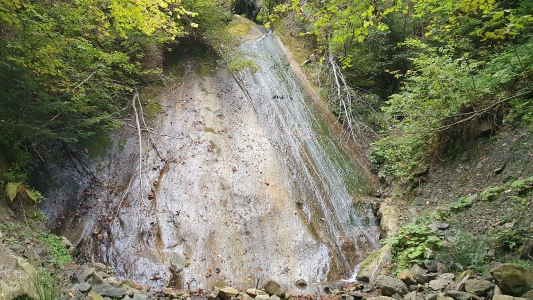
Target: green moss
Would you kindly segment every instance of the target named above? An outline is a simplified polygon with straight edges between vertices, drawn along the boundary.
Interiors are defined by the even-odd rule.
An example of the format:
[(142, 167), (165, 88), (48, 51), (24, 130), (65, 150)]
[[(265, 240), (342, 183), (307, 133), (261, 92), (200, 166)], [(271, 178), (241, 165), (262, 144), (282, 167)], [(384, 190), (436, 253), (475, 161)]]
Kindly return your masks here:
[(215, 129), (210, 127), (206, 127), (205, 129), (204, 127), (204, 132), (208, 132), (216, 134), (216, 133)]
[(126, 143), (126, 139), (120, 139), (118, 142), (118, 147), (119, 151), (122, 151), (120, 152), (124, 151), (124, 146)]
[(111, 148), (113, 143), (112, 142), (108, 135), (104, 134), (98, 134), (87, 138), (81, 139), (76, 144), (77, 148), (84, 149), (89, 155), (89, 157), (93, 158), (100, 157), (104, 156), (107, 152), (107, 150)]
[(220, 147), (217, 146), (215, 142), (211, 141), (209, 142), (210, 144), (210, 150), (214, 152), (218, 155), (222, 154), (221, 153), (221, 151)]
[(230, 34), (234, 36), (240, 37), (245, 36), (250, 33), (251, 28), (254, 23), (250, 22), (245, 18), (239, 17), (241, 18), (236, 18), (228, 25), (227, 29)]
[(150, 112), (157, 113), (162, 111), (162, 109), (160, 105), (158, 103), (154, 102), (151, 102), (146, 105), (146, 109), (150, 111)]

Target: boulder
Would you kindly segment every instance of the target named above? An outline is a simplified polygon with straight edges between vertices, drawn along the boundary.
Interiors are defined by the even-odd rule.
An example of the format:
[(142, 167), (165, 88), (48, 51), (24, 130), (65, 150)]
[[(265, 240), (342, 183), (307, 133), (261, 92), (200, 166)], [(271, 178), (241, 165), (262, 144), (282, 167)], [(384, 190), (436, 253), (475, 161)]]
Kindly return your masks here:
[(522, 295), (521, 298), (524, 298), (528, 300), (533, 300), (533, 290), (529, 291)]
[(102, 284), (100, 285), (96, 285), (92, 288), (92, 292), (93, 292), (104, 297), (117, 298), (121, 298), (125, 296), (127, 292), (123, 289), (114, 287), (114, 286), (107, 284)]
[(426, 269), (431, 273), (440, 273), (445, 269), (445, 265), (439, 261), (435, 260), (429, 260), (429, 261), (425, 263)]
[(90, 284), (86, 282), (83, 282), (78, 285), (79, 292), (80, 291), (84, 293), (86, 293), (91, 290), (91, 286)]
[(388, 265), (391, 261), (392, 258), (391, 253), (391, 249), (390, 245), (384, 245), (381, 249), (373, 251), (369, 255), (361, 264), (360, 270), (357, 275), (357, 280), (365, 282), (371, 282), (384, 270), (384, 266)]
[(373, 297), (365, 298), (368, 300), (394, 300), (394, 298), (386, 296), (376, 296), (378, 297)]
[(399, 279), (391, 276), (378, 275), (373, 283), (376, 287), (380, 289), (382, 295), (387, 296), (391, 296), (395, 294), (404, 295), (408, 293), (408, 289), (405, 283)]
[(403, 270), (402, 272), (397, 275), (397, 278), (403, 281), (408, 287), (416, 283), (414, 276), (414, 274), (410, 273), (411, 272), (407, 270)]
[(479, 296), (486, 296), (488, 292), (491, 288), (492, 287), (492, 283), (486, 280), (482, 279), (481, 280), (475, 279), (469, 279), (464, 282), (464, 287), (467, 292)]
[(494, 295), (492, 299), (493, 300), (526, 300), (523, 298), (510, 296), (508, 295)]
[(234, 288), (230, 287), (226, 287), (219, 290), (218, 296), (224, 300), (228, 300), (235, 296), (239, 295), (239, 291)]
[(286, 292), (285, 293), (285, 289), (278, 283), (272, 279), (268, 279), (263, 285), (262, 288), (270, 295), (275, 295), (280, 297), (284, 297)]
[(261, 295), (268, 295), (265, 291), (256, 289), (248, 289), (247, 288), (246, 293), (252, 297), (255, 297)]
[(427, 274), (418, 274), (415, 278), (417, 283), (422, 284), (424, 284), (428, 283), (433, 280), (436, 279), (437, 274), (431, 273)]
[(436, 291), (438, 291), (447, 288), (452, 282), (451, 280), (442, 278), (437, 278), (439, 279), (431, 280), (429, 283), (430, 288)]
[(524, 268), (520, 266), (512, 264), (500, 264), (493, 267), (490, 271), (493, 277), (496, 284), (501, 290), (505, 295), (520, 296), (525, 293), (533, 289), (533, 274), (529, 272)]
[(446, 290), (445, 296), (451, 297), (452, 298), (456, 300), (468, 300), (473, 298), (473, 296), (471, 293), (458, 291), (452, 290), (448, 290), (447, 292)]
[(409, 272), (412, 274), (416, 277), (421, 274), (425, 274), (427, 273), (425, 269), (424, 269), (418, 264), (414, 264), (410, 267)]

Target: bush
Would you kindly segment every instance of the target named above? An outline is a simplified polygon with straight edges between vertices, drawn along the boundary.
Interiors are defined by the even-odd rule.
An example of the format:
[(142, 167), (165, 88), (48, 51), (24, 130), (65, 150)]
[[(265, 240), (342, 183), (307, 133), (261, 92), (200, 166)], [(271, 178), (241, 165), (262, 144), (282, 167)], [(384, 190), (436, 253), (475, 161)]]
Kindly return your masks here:
[(416, 220), (401, 227), (396, 235), (384, 239), (380, 242), (391, 245), (393, 256), (398, 265), (398, 271), (408, 268), (412, 263), (415, 263), (422, 259), (428, 259), (430, 254), (434, 251), (442, 247), (442, 243), (435, 231), (430, 228), (430, 223), (428, 219), (424, 219), (420, 220)]

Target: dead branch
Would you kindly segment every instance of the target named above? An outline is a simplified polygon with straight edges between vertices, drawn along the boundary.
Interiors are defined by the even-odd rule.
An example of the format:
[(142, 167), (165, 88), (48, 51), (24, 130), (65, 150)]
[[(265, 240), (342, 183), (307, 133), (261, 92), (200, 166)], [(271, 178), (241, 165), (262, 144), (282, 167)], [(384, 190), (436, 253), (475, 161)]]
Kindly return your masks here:
[[(503, 103), (511, 100), (528, 94), (532, 92), (533, 92), (533, 90), (529, 90), (529, 91), (524, 92), (498, 101), (478, 111), (477, 111), (470, 113), (471, 115), (466, 118), (460, 120), (456, 122), (443, 126), (442, 126), (431, 131), (432, 132), (438, 132), (446, 130), (454, 126), (462, 123), (472, 119), (486, 112)], [(453, 117), (458, 115), (454, 115), (447, 118)]]
[(139, 150), (139, 171), (138, 169), (140, 184), (140, 191), (141, 199), (144, 205), (143, 187), (142, 174), (142, 140), (141, 129), (137, 110), (136, 106), (136, 102), (139, 98), (139, 94), (137, 89), (135, 89), (135, 92), (132, 101), (132, 106), (134, 110), (137, 129), (138, 134)]

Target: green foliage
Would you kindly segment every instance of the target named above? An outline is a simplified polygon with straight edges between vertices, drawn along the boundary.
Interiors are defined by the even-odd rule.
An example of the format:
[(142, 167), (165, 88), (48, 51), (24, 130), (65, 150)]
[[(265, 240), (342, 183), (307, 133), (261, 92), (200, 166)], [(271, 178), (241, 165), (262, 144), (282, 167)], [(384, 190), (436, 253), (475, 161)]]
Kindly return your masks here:
[(496, 186), (498, 187), (489, 187), (484, 189), (481, 193), (481, 199), (484, 201), (491, 201), (496, 199), (500, 194), (503, 190), (503, 189), (504, 188)]
[(20, 182), (8, 182), (5, 188), (8, 199), (12, 201), (19, 195), (19, 196), (28, 198), (28, 199), (32, 200), (37, 203), (44, 199), (44, 198), (39, 191), (30, 188), (25, 185), (24, 183)]
[(69, 252), (66, 248), (61, 242), (61, 238), (55, 235), (46, 233), (41, 231), (37, 232), (37, 238), (47, 244), (51, 247), (54, 258), (52, 262), (55, 267), (60, 267), (64, 263), (71, 263), (72, 259)]
[(453, 266), (456, 262), (464, 266), (472, 266), (475, 268), (481, 269), (484, 265), (488, 264), (487, 257), (487, 252), (490, 247), (491, 242), (487, 235), (475, 235), (460, 231), (455, 231), (449, 239), (449, 242), (442, 248), (436, 251), (435, 254), (436, 258), (449, 266)]
[(456, 201), (450, 204), (449, 207), (452, 211), (458, 211), (462, 210), (466, 208), (469, 208), (473, 206), (473, 201), (471, 197), (467, 196), (462, 196), (464, 197), (459, 197)]
[(515, 194), (523, 196), (533, 190), (533, 175), (529, 177), (524, 179), (517, 180), (511, 183), (510, 187)]
[(425, 219), (426, 220), (416, 220), (401, 227), (396, 235), (384, 239), (380, 242), (391, 245), (393, 256), (398, 265), (398, 270), (406, 269), (413, 263), (417, 262), (422, 259), (428, 259), (431, 252), (439, 249), (442, 245), (441, 239), (437, 236), (435, 231), (431, 229), (429, 220)]
[(61, 283), (59, 278), (55, 275), (50, 274), (49, 272), (43, 269), (35, 269), (26, 262), (22, 262), (23, 266), (22, 267), (27, 276), (28, 276), (31, 283), (31, 288), (35, 295), (31, 296), (36, 296), (36, 300), (56, 300), (62, 298), (62, 294), (60, 288)]
[(255, 64), (253, 60), (239, 57), (238, 57), (231, 59), (228, 65), (229, 69), (233, 71), (239, 71), (248, 68), (253, 72), (258, 70), (258, 66)]

